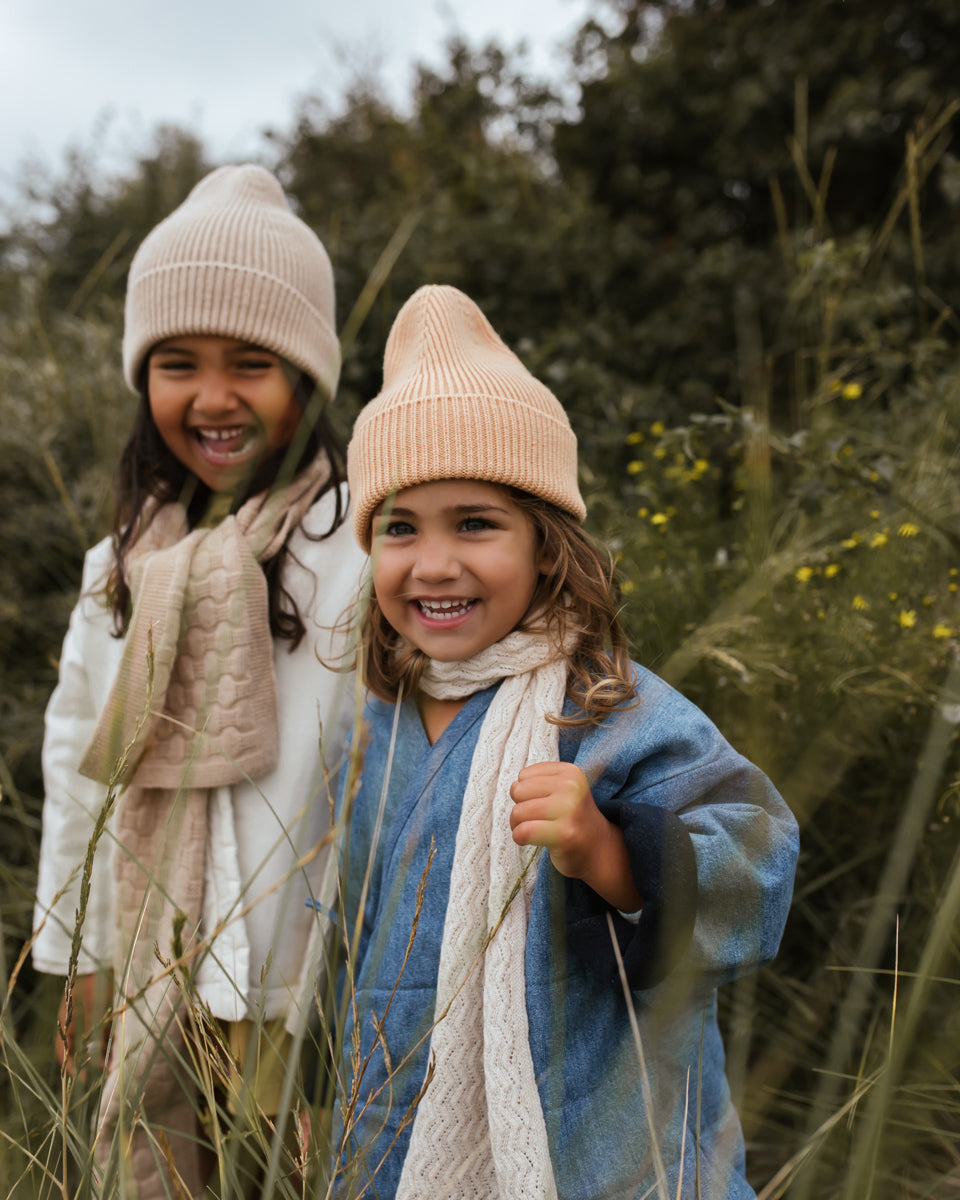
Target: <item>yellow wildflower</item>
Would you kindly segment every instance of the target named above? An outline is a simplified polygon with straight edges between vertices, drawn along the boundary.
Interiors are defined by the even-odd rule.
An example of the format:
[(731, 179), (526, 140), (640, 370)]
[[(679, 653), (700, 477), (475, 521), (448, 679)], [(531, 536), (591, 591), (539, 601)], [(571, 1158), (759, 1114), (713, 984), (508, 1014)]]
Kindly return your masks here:
[(951, 578), (956, 578), (959, 573), (957, 568), (951, 568), (948, 573)]
[(667, 452), (665, 448), (661, 447), (658, 447), (653, 450), (653, 456), (658, 459), (662, 459), (666, 456)]
[(635, 445), (641, 443), (644, 437), (643, 433), (635, 431), (629, 434), (626, 439), (626, 443), (629, 445)]
[(848, 457), (853, 454), (853, 448), (849, 444), (845, 444), (840, 451), (841, 456)]
[(631, 580), (624, 580), (621, 585), (620, 590), (622, 594), (629, 594), (635, 590), (635, 583)]
[(858, 535), (854, 534), (850, 538), (846, 539), (841, 543), (844, 548), (849, 549), (853, 549), (858, 545), (860, 540)]
[(804, 566), (797, 569), (795, 576), (798, 582), (805, 584), (809, 582), (813, 575), (813, 569), (808, 566)]
[(899, 624), (901, 628), (911, 628), (915, 626), (916, 622), (916, 615), (915, 610), (901, 610), (898, 619)]
[(825, 611), (822, 609), (818, 609), (816, 613), (817, 619), (821, 621), (825, 619)]
[(649, 511), (647, 507), (642, 507), (638, 510), (637, 515), (642, 518), (646, 518)]
[(870, 542), (870, 548), (876, 548), (881, 547), (887, 544), (888, 538), (886, 532), (882, 532), (873, 535)]
[(864, 611), (868, 610), (870, 606), (866, 598), (859, 594), (857, 594), (853, 599), (852, 604), (853, 608), (858, 611)]
[(832, 578), (836, 576), (841, 569), (839, 564), (832, 563), (825, 566), (824, 573), (825, 577)]
[(845, 400), (854, 400), (859, 398), (862, 394), (862, 386), (858, 383), (852, 382), (845, 385), (842, 390), (842, 395)]
[(693, 465), (693, 470), (699, 474), (705, 473), (709, 468), (709, 461), (702, 458), (697, 458)]
[(660, 527), (665, 526), (669, 519), (665, 513), (661, 512), (657, 512), (652, 515), (650, 519), (652, 525)]
[(958, 589), (958, 585), (954, 582), (949, 584), (948, 589), (951, 593), (956, 593)]
[(876, 509), (870, 510), (870, 514), (871, 519), (875, 520), (879, 519), (880, 515), (880, 510)]
[(892, 591), (888, 593), (888, 598), (891, 602), (895, 602), (899, 599), (897, 591)]
[(830, 383), (830, 391), (833, 393), (837, 393), (841, 392), (843, 385), (839, 379), (833, 379)]
[(953, 628), (942, 623), (938, 623), (934, 626), (933, 633), (933, 637), (936, 639), (943, 639), (953, 636), (955, 632)]
[(651, 425), (650, 432), (656, 436), (661, 436), (665, 431), (665, 427), (662, 421), (656, 421)]
[(912, 538), (917, 536), (920, 531), (918, 526), (910, 522), (904, 522), (899, 526), (898, 535), (903, 538)]
[(636, 474), (645, 469), (645, 464), (640, 460), (634, 460), (627, 464), (627, 472), (631, 474)]

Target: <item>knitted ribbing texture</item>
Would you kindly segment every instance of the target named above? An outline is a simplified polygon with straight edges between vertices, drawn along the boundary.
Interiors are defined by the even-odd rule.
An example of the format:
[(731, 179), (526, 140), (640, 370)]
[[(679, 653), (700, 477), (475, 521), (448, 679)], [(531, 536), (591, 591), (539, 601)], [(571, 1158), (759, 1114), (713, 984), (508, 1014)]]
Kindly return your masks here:
[(220, 167), (198, 183), (183, 203), (153, 229), (136, 252), (130, 269), (126, 297), (123, 349), (124, 377), (135, 391), (143, 362), (150, 349), (159, 342), (175, 336), (206, 335), (237, 338), (277, 353), (302, 369), (331, 394), (336, 390), (340, 366), (340, 349), (336, 333), (334, 280), (329, 256), (316, 234), (291, 211), (278, 180), (261, 166), (245, 165)]
[(475, 303), (455, 287), (431, 285), (420, 288), (404, 305), (393, 324), (386, 346), (382, 392), (360, 412), (348, 450), (348, 476), (354, 507), (354, 530), (359, 543), (369, 551), (371, 518), (376, 507), (395, 491), (422, 483), (446, 479), (481, 480), (514, 487), (543, 498), (582, 521), (586, 510), (577, 485), (577, 441), (561, 404), (502, 341)]

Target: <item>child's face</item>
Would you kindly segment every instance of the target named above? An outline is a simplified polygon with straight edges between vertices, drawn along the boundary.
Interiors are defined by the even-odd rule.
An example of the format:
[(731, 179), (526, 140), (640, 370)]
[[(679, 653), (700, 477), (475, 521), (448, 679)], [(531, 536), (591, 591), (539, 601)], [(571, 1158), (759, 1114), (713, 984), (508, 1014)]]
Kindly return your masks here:
[(186, 336), (170, 338), (151, 349), (148, 366), (148, 397), (153, 418), (168, 449), (213, 491), (231, 491), (243, 482), (267, 453), (289, 444), (301, 416), (293, 395), (293, 386), (278, 355), (235, 339), (216, 336)]
[(395, 630), (429, 656), (440, 661), (460, 661), (475, 654), (511, 633), (528, 611), (541, 571), (533, 524), (505, 489), (486, 482), (453, 480), (432, 482), (401, 490), (393, 501), (382, 504), (373, 515), (373, 585), (384, 617)]

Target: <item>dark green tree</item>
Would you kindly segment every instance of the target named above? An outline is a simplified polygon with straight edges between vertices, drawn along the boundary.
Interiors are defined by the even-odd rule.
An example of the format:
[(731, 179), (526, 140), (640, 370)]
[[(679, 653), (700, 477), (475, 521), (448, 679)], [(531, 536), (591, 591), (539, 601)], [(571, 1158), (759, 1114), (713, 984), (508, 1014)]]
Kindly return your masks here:
[[(739, 392), (735, 293), (739, 290), (759, 318), (765, 347), (774, 356), (795, 351), (798, 342), (787, 299), (796, 232), (803, 237), (872, 236), (877, 213), (889, 207), (905, 183), (904, 158), (909, 139), (919, 143), (960, 95), (960, 10), (946, 0), (875, 5), (866, 0), (817, 0), (800, 6), (781, 0), (608, 0), (599, 19), (583, 26), (573, 54), (583, 81), (580, 114), (556, 127), (555, 152), (561, 174), (580, 179), (604, 214), (602, 251), (610, 266), (603, 290), (616, 321), (616, 343), (637, 377), (658, 383), (660, 409), (675, 416)], [(943, 128), (914, 163), (921, 176), (935, 176), (922, 194), (922, 222), (929, 250), (922, 279), (917, 279), (906, 219), (886, 249), (900, 278), (923, 285), (955, 309), (960, 299), (956, 270), (958, 178), (955, 135)], [(775, 415), (790, 419), (792, 381), (784, 379), (774, 398)], [(920, 329), (941, 306), (921, 297)], [(881, 258), (865, 256), (862, 268), (881, 275)]]
[(375, 272), (377, 261), (399, 233), (398, 255), (345, 363), (346, 400), (358, 403), (377, 393), (386, 332), (402, 302), (425, 282), (453, 283), (474, 297), (509, 341), (536, 344), (564, 310), (578, 311), (584, 298), (567, 290), (565, 263), (555, 248), (577, 233), (576, 201), (555, 175), (548, 155), (549, 121), (559, 110), (559, 102), (547, 87), (526, 80), (517, 61), (493, 44), (476, 52), (454, 41), (444, 70), (419, 70), (410, 117), (399, 117), (367, 86), (350, 94), (343, 114), (332, 119), (314, 105), (303, 108), (292, 135), (280, 143), (282, 178), (334, 256), (341, 310), (345, 319)]
[(0, 272), (29, 275), (38, 287), (36, 298), (44, 312), (91, 313), (114, 318), (113, 303), (122, 293), (131, 257), (144, 236), (184, 198), (211, 166), (201, 142), (191, 133), (176, 126), (160, 126), (154, 131), (152, 145), (119, 176), (106, 178), (88, 152), (73, 150), (66, 155), (63, 171), (28, 177), (24, 184), (24, 212), (0, 246)]

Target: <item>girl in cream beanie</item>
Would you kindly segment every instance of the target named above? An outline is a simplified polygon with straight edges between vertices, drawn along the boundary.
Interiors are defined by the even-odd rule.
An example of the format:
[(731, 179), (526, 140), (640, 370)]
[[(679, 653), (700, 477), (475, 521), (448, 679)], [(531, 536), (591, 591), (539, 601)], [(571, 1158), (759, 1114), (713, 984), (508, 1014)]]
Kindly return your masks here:
[[(340, 369), (331, 263), (317, 235), (292, 211), (276, 178), (256, 165), (215, 169), (145, 238), (129, 270), (122, 354), (125, 379), (140, 396), (134, 426), (118, 467), (114, 533), (87, 554), (81, 594), (63, 645), (59, 683), (48, 705), (44, 749), (45, 800), (33, 957), (38, 970), (79, 977), (61, 1013), (58, 1052), (68, 1069), (102, 1065), (109, 1044), (98, 1150), (103, 1172), (125, 1172), (141, 1200), (176, 1194), (202, 1195), (214, 1166), (225, 1194), (238, 1194), (240, 1145), (221, 1138), (228, 1125), (265, 1152), (292, 1122), (280, 1106), (287, 1075), (296, 1068), (291, 1035), (311, 1005), (313, 981), (306, 962), (314, 921), (303, 905), (303, 885), (320, 891), (325, 869), (325, 763), (336, 763), (343, 742), (344, 679), (318, 665), (338, 653), (329, 631), (355, 587), (361, 558), (348, 533), (343, 455), (326, 416)], [(88, 847), (94, 847), (89, 900), (80, 901)], [(196, 1113), (207, 1107), (212, 1124), (199, 1129)], [(86, 914), (74, 945), (77, 910)], [(228, 1114), (217, 1109), (222, 1083)]]

